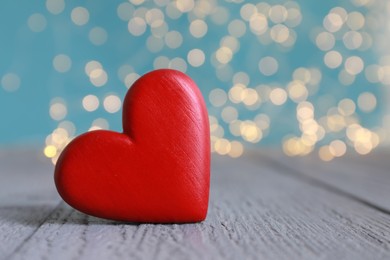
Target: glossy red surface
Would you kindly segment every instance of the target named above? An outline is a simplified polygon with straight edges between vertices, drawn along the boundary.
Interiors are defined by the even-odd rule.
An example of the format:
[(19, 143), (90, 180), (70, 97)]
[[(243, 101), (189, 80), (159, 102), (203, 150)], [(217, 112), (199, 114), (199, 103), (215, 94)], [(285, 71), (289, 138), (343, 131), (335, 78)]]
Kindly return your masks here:
[(172, 223), (199, 222), (205, 219), (208, 207), (210, 172), (210, 148), (208, 114), (201, 93), (194, 82), (186, 75), (177, 71), (165, 69), (150, 72), (135, 82), (126, 95), (123, 107), (123, 133), (101, 130), (85, 133), (74, 139), (63, 151), (57, 163), (55, 171), (55, 183), (59, 193), (67, 203), (80, 211), (95, 216), (109, 219), (133, 222)]

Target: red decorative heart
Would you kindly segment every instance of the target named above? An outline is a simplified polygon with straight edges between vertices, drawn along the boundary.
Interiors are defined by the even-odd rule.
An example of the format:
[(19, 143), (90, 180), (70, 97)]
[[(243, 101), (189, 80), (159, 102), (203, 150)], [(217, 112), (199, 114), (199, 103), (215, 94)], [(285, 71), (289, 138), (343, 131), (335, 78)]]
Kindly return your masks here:
[(209, 193), (210, 165), (210, 152), (209, 125), (206, 107), (200, 91), (189, 77), (178, 71), (164, 69), (151, 72), (138, 79), (127, 93), (123, 107), (123, 133), (101, 130), (86, 133), (74, 139), (63, 151), (57, 163), (55, 171), (55, 182), (59, 193), (68, 204), (85, 213), (99, 217), (116, 220), (136, 222), (172, 223), (195, 222), (204, 220), (207, 213)]

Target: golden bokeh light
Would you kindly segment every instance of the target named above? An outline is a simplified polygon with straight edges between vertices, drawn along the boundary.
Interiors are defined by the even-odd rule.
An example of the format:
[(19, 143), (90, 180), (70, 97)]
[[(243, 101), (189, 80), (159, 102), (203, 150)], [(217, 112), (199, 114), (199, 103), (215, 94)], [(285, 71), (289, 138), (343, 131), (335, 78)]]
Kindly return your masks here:
[[(251, 32), (256, 35), (263, 35), (268, 29), (268, 22), (266, 16), (260, 13), (255, 13), (250, 17), (249, 22)], [(286, 35), (282, 33), (287, 33), (284, 31), (277, 30), (282, 28), (277, 27), (276, 29), (275, 29), (274, 30), (274, 37), (277, 38), (278, 36), (282, 39), (286, 37)], [(278, 34), (279, 32), (280, 36)]]
[(133, 17), (134, 10), (134, 6), (127, 2), (122, 2), (124, 3), (119, 4), (117, 8), (117, 14), (120, 19), (127, 22)]
[(98, 130), (102, 130), (102, 129), (106, 130), (109, 129), (109, 124), (107, 120), (103, 118), (99, 118), (95, 119), (92, 123), (91, 128), (90, 126), (89, 131)]
[(3, 89), (8, 92), (13, 92), (18, 90), (21, 84), (21, 80), (19, 76), (17, 74), (13, 73), (6, 73), (1, 77), (1, 81), (0, 82)]
[(385, 75), (385, 70), (380, 66), (376, 64), (370, 64), (372, 65), (368, 65), (365, 70), (365, 76), (367, 80), (371, 83), (377, 83), (382, 81)]
[(82, 103), (84, 109), (89, 112), (95, 111), (99, 106), (99, 99), (94, 95), (88, 95), (83, 98)]
[(338, 103), (338, 110), (341, 115), (346, 116), (350, 116), (354, 114), (356, 109), (356, 106), (353, 100), (347, 98), (342, 100)]
[(119, 97), (116, 95), (115, 95), (112, 94), (105, 97), (103, 103), (104, 109), (109, 113), (114, 113), (118, 112), (121, 108), (122, 103)]
[(130, 88), (134, 83), (140, 76), (139, 74), (133, 72), (128, 74), (127, 74), (124, 79), (125, 86), (128, 88)]
[(328, 51), (324, 56), (324, 62), (326, 66), (332, 69), (338, 68), (342, 63), (343, 59), (342, 55), (338, 52), (336, 51)]
[(190, 65), (194, 67), (199, 67), (203, 65), (205, 61), (205, 55), (203, 51), (199, 49), (193, 49), (189, 51), (187, 56), (187, 60)]
[(244, 19), (245, 21), (249, 21), (253, 15), (255, 15), (257, 12), (256, 6), (252, 4), (248, 3), (242, 6), (240, 10), (240, 14), (243, 20)]
[(287, 87), (288, 91), (288, 96), (289, 94), (290, 99), (297, 103), (304, 101), (307, 99), (309, 94), (307, 89), (304, 84), (300, 81), (293, 81), (289, 83)]
[(219, 138), (221, 139), (217, 139), (214, 145), (214, 147), (215, 151), (219, 154), (224, 155), (228, 154), (231, 150), (231, 144), (227, 139)]
[(241, 123), (239, 127), (242, 138), (247, 141), (252, 143), (256, 143), (260, 141), (263, 137), (263, 134), (261, 129), (257, 126), (255, 122), (247, 120), (242, 122)]
[(327, 15), (326, 15), (323, 21), (323, 25), (326, 30), (332, 33), (334, 33), (340, 30), (342, 27), (345, 21), (341, 15), (335, 12), (331, 12)]
[(72, 65), (72, 61), (71, 61), (70, 57), (64, 54), (59, 54), (55, 56), (53, 60), (53, 66), (55, 70), (61, 73), (64, 73), (69, 71)]
[(363, 71), (364, 67), (364, 63), (362, 59), (360, 57), (356, 56), (350, 56), (352, 57), (348, 57), (345, 62), (345, 71), (350, 74), (352, 75), (356, 75)]
[(242, 20), (236, 19), (232, 21), (231, 21), (228, 26), (228, 31), (230, 35), (239, 38), (246, 34), (246, 25)]
[(89, 19), (89, 10), (83, 7), (75, 7), (71, 12), (71, 19), (73, 23), (79, 26), (82, 26), (88, 23)]
[[(354, 75), (350, 73), (345, 70), (341, 70), (338, 76), (338, 79), (340, 83), (346, 86), (348, 86), (354, 83), (355, 79), (355, 75)], [(359, 68), (357, 64), (356, 68), (355, 65), (352, 65), (350, 69)]]
[(106, 84), (108, 80), (108, 76), (105, 70), (101, 68), (96, 68), (91, 71), (89, 75), (90, 82), (95, 86), (97, 87), (101, 87), (105, 85)]
[(360, 29), (362, 29), (365, 24), (365, 19), (364, 15), (359, 12), (355, 11), (348, 14), (346, 23), (348, 27), (352, 30), (356, 31)]
[(349, 31), (345, 33), (343, 37), (343, 42), (346, 48), (350, 50), (354, 50), (357, 49), (362, 46), (363, 42), (363, 37), (361, 33), (354, 31)]
[(330, 161), (334, 159), (334, 156), (331, 151), (329, 147), (330, 146), (323, 146), (319, 149), (318, 153), (321, 160), (326, 161)]
[(176, 57), (169, 61), (168, 68), (180, 71), (184, 73), (187, 71), (187, 62), (183, 59), (179, 57)]
[(322, 32), (318, 34), (315, 41), (318, 48), (323, 51), (327, 51), (333, 48), (335, 44), (335, 40), (336, 42), (334, 35), (328, 32)]
[(65, 8), (65, 1), (63, 0), (46, 0), (46, 9), (52, 14), (57, 15), (63, 12)]
[(268, 15), (271, 21), (275, 23), (280, 23), (284, 22), (287, 18), (288, 14), (286, 7), (282, 5), (273, 5), (269, 10)]
[(332, 156), (336, 157), (340, 157), (344, 155), (345, 154), (347, 150), (347, 146), (346, 145), (343, 141), (339, 140), (333, 140), (329, 145), (328, 147), (329, 151), (332, 155)]
[(201, 38), (205, 36), (207, 32), (208, 27), (206, 22), (202, 21), (204, 20), (197, 19), (197, 20), (192, 21), (189, 29), (192, 36), (196, 38)]
[(216, 107), (220, 107), (224, 105), (226, 103), (227, 99), (227, 95), (225, 91), (222, 89), (216, 88), (212, 90), (209, 95), (209, 99), (211, 104)]
[(176, 2), (175, 0), (176, 7), (178, 10), (184, 13), (192, 11), (195, 5), (195, 4), (194, 0), (177, 0)]
[(44, 150), (44, 155), (49, 158), (52, 158), (56, 156), (57, 154), (57, 149), (56, 147), (52, 145), (49, 145), (45, 147)]
[(240, 142), (236, 141), (232, 141), (230, 144), (230, 150), (228, 154), (230, 156), (233, 158), (237, 158), (241, 156), (242, 155), (244, 151), (244, 147), (243, 146)]
[(40, 32), (44, 31), (47, 25), (47, 22), (46, 17), (39, 13), (33, 13), (28, 19), (27, 23), (30, 30), (34, 32)]
[(97, 69), (101, 69), (103, 68), (101, 63), (95, 60), (90, 60), (92, 61), (87, 62), (85, 66), (85, 69), (84, 69), (87, 76), (89, 76), (92, 72), (93, 70)]
[(260, 60), (258, 66), (261, 73), (266, 76), (270, 76), (276, 73), (279, 67), (278, 62), (275, 58), (268, 56), (261, 59)]
[(67, 114), (67, 107), (64, 100), (60, 98), (56, 98), (51, 101), (49, 112), (49, 113), (52, 119), (59, 121), (65, 118)]
[(223, 46), (217, 50), (216, 53), (216, 59), (222, 64), (226, 64), (230, 62), (233, 56), (233, 51), (229, 48), (225, 46)]
[(365, 92), (359, 95), (357, 103), (360, 110), (367, 113), (371, 112), (375, 109), (377, 104), (377, 100), (375, 96), (371, 93), (369, 92)]
[(237, 109), (232, 106), (226, 106), (222, 111), (221, 116), (223, 120), (225, 123), (229, 123), (233, 121), (238, 119), (238, 113)]
[(145, 33), (145, 32), (147, 28), (146, 23), (144, 19), (140, 17), (134, 17), (128, 21), (128, 32), (135, 36), (139, 36)]
[(180, 32), (176, 31), (171, 31), (166, 34), (164, 39), (167, 46), (172, 49), (176, 49), (180, 47), (183, 42), (183, 38)]
[(91, 29), (88, 36), (92, 44), (99, 46), (105, 44), (108, 38), (108, 36), (107, 31), (103, 28), (99, 27), (95, 27)]
[(272, 103), (278, 106), (280, 106), (284, 104), (287, 100), (287, 94), (285, 90), (281, 88), (276, 88), (272, 90), (269, 96), (270, 99)]
[[(288, 111), (292, 121), (280, 137), (284, 153), (289, 156), (303, 156), (314, 153), (323, 161), (331, 161), (352, 151), (361, 154), (367, 154), (381, 144), (390, 141), (390, 118), (383, 116), (381, 123), (372, 124), (367, 119), (383, 108), (382, 92), (386, 92), (390, 84), (390, 56), (387, 51), (387, 34), (377, 35), (385, 22), (383, 16), (376, 17), (378, 11), (374, 0), (351, 0), (349, 5), (339, 3), (328, 9), (312, 25), (307, 11), (299, 6), (304, 4), (296, 1), (260, 2), (233, 0), (225, 5), (218, 1), (192, 0), (131, 0), (115, 4), (113, 12), (123, 29), (121, 36), (135, 41), (125, 47), (135, 52), (113, 67), (105, 56), (86, 55), (81, 62), (66, 49), (52, 54), (52, 70), (56, 77), (67, 77), (75, 71), (84, 69), (85, 73), (82, 85), (91, 89), (83, 91), (75, 102), (52, 97), (48, 108), (50, 117), (55, 123), (55, 128), (46, 138), (43, 154), (55, 163), (64, 147), (78, 134), (73, 119), (75, 107), (91, 117), (85, 126), (77, 126), (79, 132), (110, 128), (110, 117), (121, 110), (123, 94), (148, 70), (168, 68), (184, 72), (198, 80), (207, 75), (207, 84), (199, 85), (209, 107), (211, 151), (234, 158), (242, 156), (246, 143), (269, 142), (269, 136), (278, 132), (284, 122), (279, 116)], [(46, 0), (46, 8), (41, 13), (31, 12), (24, 21), (25, 27), (32, 36), (39, 37), (50, 30), (53, 17), (59, 18), (62, 13), (72, 28), (81, 31), (86, 42), (99, 53), (106, 48), (118, 48), (125, 43), (107, 24), (95, 23), (96, 14), (90, 6), (69, 6), (65, 0)], [(10, 71), (1, 75), (1, 90), (12, 92), (19, 89), (23, 79), (23, 87), (17, 93), (6, 93), (11, 96), (25, 90), (26, 81), (20, 72), (10, 66)], [(290, 56), (297, 47), (302, 49), (297, 57), (302, 57), (302, 63), (299, 59), (291, 63)], [(302, 30), (306, 27), (310, 27), (304, 36)], [(369, 55), (374, 50), (380, 57)]]
[(278, 43), (282, 43), (289, 39), (290, 31), (287, 26), (286, 26), (282, 24), (277, 24), (273, 26), (270, 31), (270, 35), (272, 39), (273, 40)]

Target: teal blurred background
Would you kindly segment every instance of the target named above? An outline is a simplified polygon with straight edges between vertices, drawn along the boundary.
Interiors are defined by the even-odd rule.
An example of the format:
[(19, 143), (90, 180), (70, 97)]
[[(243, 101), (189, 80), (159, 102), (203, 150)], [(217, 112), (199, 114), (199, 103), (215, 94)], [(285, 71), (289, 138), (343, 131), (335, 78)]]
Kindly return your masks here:
[(75, 136), (86, 131), (103, 128), (121, 131), (121, 102), (132, 83), (141, 75), (151, 70), (166, 67), (183, 71), (193, 78), (200, 88), (208, 105), (211, 127), (212, 152), (239, 157), (246, 145), (276, 147), (291, 156), (302, 156), (313, 152), (326, 162), (349, 152), (366, 154), (389, 141), (390, 118), (389, 113), (390, 57), (389, 53), (390, 3), (384, 0), (318, 1), (220, 1), (166, 0), (144, 1), (140, 0), (120, 1), (66, 1), (62, 0), (30, 1), (1, 0), (0, 8), (0, 147), (25, 146), (39, 146), (54, 163), (64, 146)]

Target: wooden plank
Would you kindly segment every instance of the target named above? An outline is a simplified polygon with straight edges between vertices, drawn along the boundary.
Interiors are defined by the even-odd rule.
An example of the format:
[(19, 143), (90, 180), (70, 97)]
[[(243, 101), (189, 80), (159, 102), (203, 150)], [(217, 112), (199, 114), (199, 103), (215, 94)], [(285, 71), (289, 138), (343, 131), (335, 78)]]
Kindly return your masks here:
[[(210, 208), (207, 220), (198, 224), (171, 225), (127, 224), (113, 222), (90, 217), (73, 210), (63, 203), (51, 213), (49, 217), (31, 234), (12, 252), (11, 259), (160, 259), (259, 259), (263, 258), (284, 259), (310, 259), (314, 258), (335, 259), (390, 259), (390, 216), (351, 197), (347, 197), (305, 179), (285, 172), (285, 168), (263, 157), (246, 156), (240, 160), (214, 156), (212, 168), (212, 182)], [(22, 221), (13, 221), (0, 215), (1, 226), (12, 225), (17, 228), (23, 228), (27, 225)], [(31, 221), (42, 218), (34, 216), (25, 217)], [(52, 189), (44, 186), (53, 184), (47, 183), (42, 184), (41, 189)], [(12, 197), (8, 197), (8, 206), (13, 204)], [(7, 234), (3, 234), (0, 238), (1, 245)], [(24, 178), (30, 180), (30, 176), (26, 173)], [(23, 207), (18, 211), (23, 215)], [(40, 172), (47, 177), (48, 173)], [(39, 211), (39, 206), (34, 209)]]
[(13, 253), (22, 244), (31, 237), (53, 211), (60, 201), (52, 184), (52, 166), (36, 152), (16, 150), (18, 151), (4, 151), (0, 152), (0, 248), (0, 258), (5, 257)]
[(265, 157), (283, 165), (292, 171), (300, 172), (308, 177), (319, 181), (325, 184), (332, 186), (380, 209), (390, 213), (390, 151), (382, 149), (365, 156), (354, 154), (346, 156), (341, 158), (337, 158), (330, 162), (323, 162), (317, 156), (313, 155), (306, 157), (288, 157), (279, 152), (274, 152), (260, 153), (253, 150), (254, 156), (260, 156)]

